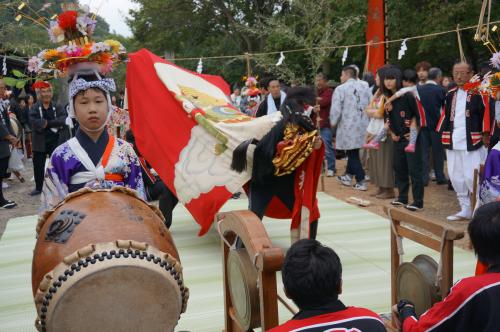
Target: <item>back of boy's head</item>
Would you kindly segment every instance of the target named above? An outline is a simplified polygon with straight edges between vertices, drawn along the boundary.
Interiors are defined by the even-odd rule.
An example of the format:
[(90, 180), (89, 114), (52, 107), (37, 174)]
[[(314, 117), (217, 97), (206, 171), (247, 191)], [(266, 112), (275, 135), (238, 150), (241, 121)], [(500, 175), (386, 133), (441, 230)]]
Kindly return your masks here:
[(492, 202), (482, 206), (476, 210), (473, 218), (468, 227), (468, 230), (474, 251), (478, 257), (479, 261), (488, 265), (496, 265), (500, 264), (500, 202)]
[(297, 242), (291, 246), (286, 255), (282, 269), (282, 277), (286, 293), (301, 309), (308, 307), (321, 306), (337, 299), (341, 288), (341, 282), (342, 268), (340, 260), (335, 252), (331, 248), (324, 246), (319, 241), (308, 239), (304, 239)]
[(416, 84), (418, 77), (416, 71), (412, 69), (407, 69), (403, 71), (403, 81), (410, 82)]

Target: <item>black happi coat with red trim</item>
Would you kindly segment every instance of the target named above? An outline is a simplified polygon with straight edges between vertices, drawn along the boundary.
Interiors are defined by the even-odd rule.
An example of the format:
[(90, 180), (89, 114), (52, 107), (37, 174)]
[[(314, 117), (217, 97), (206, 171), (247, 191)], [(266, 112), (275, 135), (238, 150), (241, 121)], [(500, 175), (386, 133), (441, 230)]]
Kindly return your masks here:
[[(467, 94), (465, 114), (466, 121), (467, 151), (473, 151), (479, 149), (483, 144), (483, 134), (492, 132), (492, 115), (494, 112), (494, 100), (488, 96), (474, 95), (468, 92)], [(453, 144), (452, 140), (453, 134), (457, 94), (458, 88), (454, 88), (448, 92), (445, 99), (445, 103), (442, 109), (441, 115), (437, 126), (436, 131), (442, 134), (442, 143), (445, 149), (453, 150)]]

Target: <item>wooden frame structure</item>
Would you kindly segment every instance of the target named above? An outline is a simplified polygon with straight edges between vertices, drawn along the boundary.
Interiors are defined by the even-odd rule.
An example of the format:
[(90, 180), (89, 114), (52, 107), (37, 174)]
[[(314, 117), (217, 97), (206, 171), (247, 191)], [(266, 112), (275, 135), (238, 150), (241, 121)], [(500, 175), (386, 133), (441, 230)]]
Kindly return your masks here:
[(284, 254), (282, 249), (277, 247), (273, 247), (264, 226), (259, 218), (253, 213), (247, 210), (222, 213), (217, 215), (219, 233), (223, 239), (222, 243), (223, 259), (224, 298), (225, 308), (225, 332), (239, 332), (244, 331), (236, 320), (235, 313), (231, 299), (227, 269), (228, 254), (231, 249), (227, 244), (233, 243), (236, 237), (240, 238), (254, 263), (258, 276), (258, 280), (260, 312), (261, 329), (265, 331), (279, 325), (278, 314), (278, 299), (276, 277), (276, 272), (281, 270), (284, 258)]
[[(384, 211), (392, 221), (394, 227), (391, 226), (390, 246), (391, 258), (391, 305), (397, 304), (397, 270), (401, 262), (398, 250), (398, 237), (406, 238), (432, 249), (441, 253), (442, 271), (442, 278), (440, 282), (441, 298), (445, 298), (453, 284), (453, 242), (464, 237), (464, 231), (452, 226), (444, 226), (430, 219), (422, 217), (410, 212), (395, 208), (384, 207)], [(429, 236), (417, 231), (416, 228), (433, 235)]]
[(481, 179), (483, 178), (485, 166), (484, 164), (481, 164), (479, 170), (477, 169), (474, 170), (473, 183), (473, 191), (471, 195), (471, 205), (472, 209), (475, 209), (477, 202), (478, 195), (478, 191), (480, 184)]

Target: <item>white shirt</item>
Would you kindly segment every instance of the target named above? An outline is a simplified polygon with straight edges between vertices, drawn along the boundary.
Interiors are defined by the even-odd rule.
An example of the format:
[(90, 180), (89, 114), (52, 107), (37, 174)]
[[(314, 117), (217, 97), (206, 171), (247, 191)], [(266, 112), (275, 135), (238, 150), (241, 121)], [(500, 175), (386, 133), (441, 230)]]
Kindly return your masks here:
[(457, 89), (456, 101), (455, 114), (453, 132), (452, 138), (453, 146), (453, 150), (467, 150), (466, 120), (466, 106), (467, 92), (462, 89)]
[(241, 95), (235, 96), (237, 95), (232, 94), (231, 97), (231, 99), (234, 105), (238, 107), (240, 107), (241, 102), (242, 98)]

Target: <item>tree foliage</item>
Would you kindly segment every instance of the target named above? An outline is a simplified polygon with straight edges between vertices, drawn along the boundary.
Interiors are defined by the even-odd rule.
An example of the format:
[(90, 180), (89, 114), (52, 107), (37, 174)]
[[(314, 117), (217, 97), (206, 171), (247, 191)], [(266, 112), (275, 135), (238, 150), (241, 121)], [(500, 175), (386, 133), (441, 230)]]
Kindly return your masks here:
[[(482, 1), (470, 0), (427, 0), (415, 1), (387, 0), (388, 11), (389, 39), (395, 39), (428, 34), (443, 31), (454, 30), (457, 26), (464, 27), (477, 25)], [(460, 58), (457, 34), (453, 33), (422, 39), (412, 40), (407, 43), (408, 49), (402, 61), (397, 60), (398, 51), (400, 47), (400, 43), (391, 44), (389, 48), (389, 61), (393, 63), (399, 62), (404, 67), (413, 67), (417, 61), (427, 60), (433, 65), (438, 66), (449, 74), (454, 61)], [(473, 40), (475, 29), (461, 31), (461, 39), (466, 58), (477, 67), (491, 56), (485, 47)], [(500, 2), (493, 3), (491, 21), (500, 21)]]
[[(195, 69), (199, 58), (203, 58), (203, 72), (222, 75), (228, 82), (242, 84), (241, 79), (247, 73), (245, 57), (230, 57), (236, 55), (275, 52), (292, 49), (310, 49), (315, 47), (360, 44), (365, 42), (367, 0), (153, 0), (132, 0), (139, 5), (137, 10), (131, 11), (131, 17), (128, 23), (133, 33), (133, 39), (109, 34), (109, 25), (99, 16), (95, 35), (96, 39), (113, 38), (120, 40), (130, 52), (144, 47), (161, 56), (194, 59), (176, 62), (186, 68)], [(477, 24), (481, 0), (386, 0), (389, 40), (455, 29), (458, 23), (463, 27)], [(322, 70), (335, 79), (340, 73), (343, 49), (314, 50), (285, 54), (286, 58), (282, 66), (275, 66), (280, 54), (250, 56), (253, 73), (261, 77), (271, 75), (277, 76), (287, 81), (295, 80), (310, 83), (315, 72)], [(403, 68), (413, 67), (416, 62), (426, 60), (448, 72), (454, 62), (459, 56), (456, 32), (444, 35), (407, 41), (408, 50), (402, 60), (396, 60), (401, 42), (390, 43), (388, 62), (400, 64)], [(15, 23), (13, 10), (1, 10), (0, 15), (0, 49), (24, 56), (34, 55), (41, 49), (51, 46), (45, 31), (24, 19)], [(476, 66), (487, 60), (489, 55), (485, 48), (473, 41), (474, 29), (461, 32), (464, 53)], [(363, 69), (366, 54), (364, 47), (349, 48), (348, 63), (354, 63)], [(60, 5), (67, 1), (55, 0), (47, 11), (40, 14), (47, 16), (60, 11)], [(500, 3), (493, 3), (491, 20), (500, 21)], [(121, 85), (124, 81), (125, 66), (121, 65), (114, 74)], [(29, 0), (31, 8), (40, 8), (48, 1), (42, 0)], [(229, 56), (222, 59), (212, 59), (208, 57), (222, 55)], [(12, 2), (8, 0), (0, 0), (0, 5)]]
[[(264, 52), (273, 52), (291, 49), (365, 43), (367, 0), (304, 0), (300, 1), (270, 0), (133, 0), (140, 5), (138, 10), (132, 12), (132, 18), (129, 22), (137, 42), (158, 54), (178, 57), (203, 57)], [(455, 29), (458, 23), (463, 27), (477, 24), (481, 1), (475, 0), (386, 0), (389, 40)], [(254, 71), (263, 75), (277, 75), (287, 80), (296, 79), (309, 82), (318, 68), (335, 77), (340, 74), (342, 49), (305, 51), (300, 53), (285, 53), (286, 60), (281, 67), (275, 67), (279, 54), (252, 57)], [(459, 57), (456, 32), (434, 37), (407, 41), (408, 50), (401, 62), (396, 59), (401, 42), (390, 43), (388, 62), (398, 63), (403, 67), (413, 67), (417, 61), (426, 60), (448, 72), (455, 59)], [(244, 57), (236, 58), (204, 60), (204, 71), (222, 75), (231, 82), (237, 82), (246, 72)], [(481, 45), (473, 41), (474, 29), (461, 32), (465, 54), (475, 65), (488, 59), (488, 53)], [(363, 68), (366, 56), (364, 47), (349, 49), (348, 62)], [(500, 4), (493, 3), (492, 20), (500, 20)], [(198, 60), (177, 62), (182, 66), (194, 69)]]

